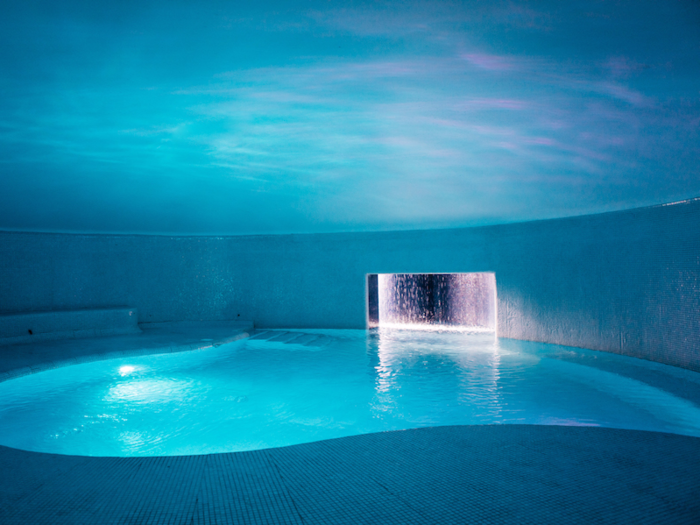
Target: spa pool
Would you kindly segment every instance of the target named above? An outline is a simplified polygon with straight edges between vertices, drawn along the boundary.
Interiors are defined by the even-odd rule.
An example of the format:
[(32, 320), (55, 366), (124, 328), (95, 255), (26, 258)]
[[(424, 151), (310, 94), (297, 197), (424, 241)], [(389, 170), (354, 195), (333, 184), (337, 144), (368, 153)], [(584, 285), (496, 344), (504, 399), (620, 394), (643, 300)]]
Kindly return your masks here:
[(0, 383), (0, 444), (25, 450), (95, 456), (139, 456), (201, 454), (270, 448), (365, 433), (442, 425), (503, 424), (590, 425), (669, 432), (700, 437), (700, 374), (627, 357), (575, 348), (495, 338), (492, 334), (379, 329), (375, 330), (320, 330), (272, 331), (222, 346), (204, 350), (101, 361), (50, 370)]

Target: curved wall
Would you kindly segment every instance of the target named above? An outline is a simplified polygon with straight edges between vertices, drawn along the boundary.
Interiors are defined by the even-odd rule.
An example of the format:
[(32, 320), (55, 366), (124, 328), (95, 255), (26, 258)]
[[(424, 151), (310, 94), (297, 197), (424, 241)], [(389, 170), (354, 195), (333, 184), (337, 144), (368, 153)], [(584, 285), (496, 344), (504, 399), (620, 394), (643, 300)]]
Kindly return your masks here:
[(102, 307), (123, 305), (139, 309), (140, 322), (192, 320), (253, 319), (258, 327), (316, 327), (363, 328), (366, 322), (365, 291), (366, 273), (496, 272), (500, 336), (584, 347), (629, 355), (700, 371), (700, 199), (676, 204), (572, 218), (463, 229), (395, 232), (229, 237), (188, 237), (56, 234), (0, 232), (0, 312), (15, 312)]

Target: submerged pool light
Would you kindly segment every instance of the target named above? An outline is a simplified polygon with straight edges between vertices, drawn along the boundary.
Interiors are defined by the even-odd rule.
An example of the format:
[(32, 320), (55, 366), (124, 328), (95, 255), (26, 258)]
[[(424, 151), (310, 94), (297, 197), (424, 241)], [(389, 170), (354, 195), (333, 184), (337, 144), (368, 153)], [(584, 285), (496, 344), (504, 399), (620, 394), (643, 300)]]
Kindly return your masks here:
[(124, 365), (119, 368), (119, 373), (121, 376), (125, 376), (135, 371), (136, 367), (128, 365)]

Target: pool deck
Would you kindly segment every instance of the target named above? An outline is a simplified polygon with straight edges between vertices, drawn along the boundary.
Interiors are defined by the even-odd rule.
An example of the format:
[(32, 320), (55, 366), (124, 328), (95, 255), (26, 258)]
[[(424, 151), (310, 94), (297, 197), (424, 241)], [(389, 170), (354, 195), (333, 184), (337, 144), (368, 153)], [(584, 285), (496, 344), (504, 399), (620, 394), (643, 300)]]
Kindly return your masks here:
[[(260, 451), (191, 456), (126, 458), (70, 456), (29, 452), (0, 446), (0, 524), (84, 523), (118, 524), (209, 524), (213, 523), (268, 524), (310, 524), (623, 523), (700, 523), (700, 438), (652, 432), (585, 427), (514, 425), (436, 427), (363, 435)], [(252, 329), (249, 324), (179, 325), (145, 327), (142, 335), (0, 347), (0, 377), (6, 379), (58, 366), (113, 357), (204, 348), (248, 336)]]

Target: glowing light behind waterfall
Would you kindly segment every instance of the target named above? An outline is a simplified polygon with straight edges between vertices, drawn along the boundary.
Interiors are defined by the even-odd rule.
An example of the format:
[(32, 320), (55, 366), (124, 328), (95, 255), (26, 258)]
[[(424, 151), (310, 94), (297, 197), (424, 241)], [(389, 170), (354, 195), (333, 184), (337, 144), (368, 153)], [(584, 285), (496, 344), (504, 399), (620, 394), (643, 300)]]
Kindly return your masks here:
[(455, 331), (486, 332), (497, 332), (497, 307), (495, 273), (481, 273), (437, 274), (378, 274), (378, 326), (385, 328), (396, 328), (429, 330), (434, 329)]

